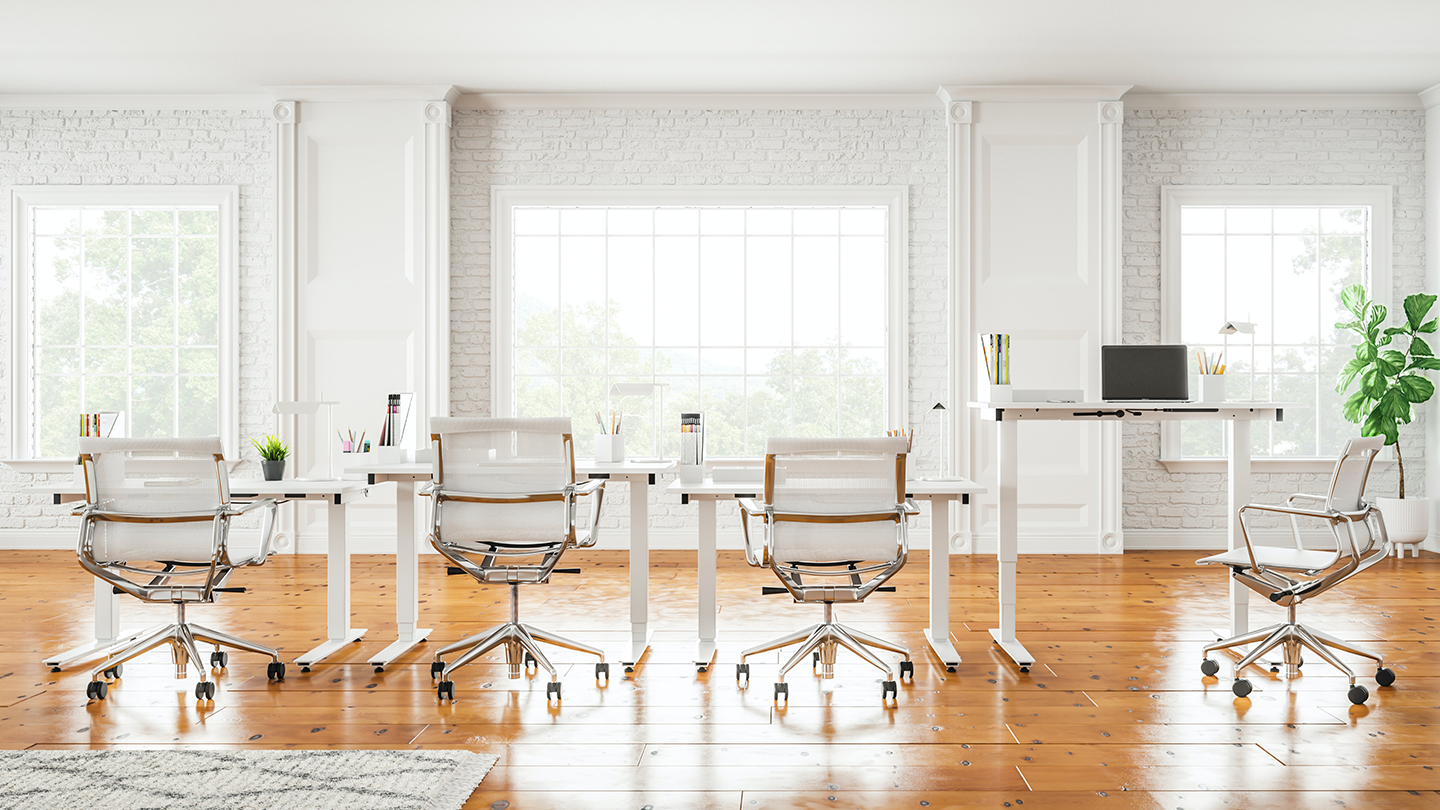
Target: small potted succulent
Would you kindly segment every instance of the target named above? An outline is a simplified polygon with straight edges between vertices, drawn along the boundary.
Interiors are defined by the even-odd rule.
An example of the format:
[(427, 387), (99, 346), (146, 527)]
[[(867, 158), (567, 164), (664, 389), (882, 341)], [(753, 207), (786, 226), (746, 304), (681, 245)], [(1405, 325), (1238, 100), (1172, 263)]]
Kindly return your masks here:
[(266, 481), (277, 481), (282, 479), (290, 450), (286, 444), (275, 434), (268, 434), (261, 438), (252, 438), (252, 443), (260, 455), (263, 476)]
[(1354, 357), (1343, 369), (1336, 390), (1344, 394), (1356, 382), (1359, 388), (1344, 402), (1343, 418), (1361, 426), (1361, 436), (1384, 436), (1386, 446), (1394, 446), (1399, 474), (1398, 498), (1376, 498), (1376, 504), (1382, 513), (1390, 540), (1400, 544), (1421, 542), (1429, 535), (1429, 498), (1406, 497), (1405, 467), (1398, 440), (1400, 427), (1413, 421), (1413, 407), (1429, 400), (1436, 389), (1424, 372), (1440, 369), (1440, 361), (1423, 335), (1440, 329), (1437, 319), (1426, 319), (1438, 296), (1418, 293), (1404, 298), (1404, 323), (1386, 328), (1387, 307), (1371, 301), (1362, 285), (1351, 285), (1342, 290), (1342, 303), (1356, 320), (1336, 324), (1336, 328), (1355, 332), (1359, 337)]

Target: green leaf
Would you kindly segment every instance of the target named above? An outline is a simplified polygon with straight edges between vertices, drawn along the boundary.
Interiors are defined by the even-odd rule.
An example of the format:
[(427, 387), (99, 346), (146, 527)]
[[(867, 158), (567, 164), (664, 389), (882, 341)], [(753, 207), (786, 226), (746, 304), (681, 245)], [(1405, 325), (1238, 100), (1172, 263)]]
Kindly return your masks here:
[(1361, 377), (1361, 391), (1369, 398), (1378, 400), (1384, 393), (1387, 388), (1385, 376), (1378, 368), (1372, 368), (1364, 373)]
[(1399, 390), (1410, 403), (1418, 404), (1428, 401), (1434, 393), (1435, 389), (1434, 384), (1429, 380), (1422, 376), (1410, 374), (1402, 376), (1397, 379), (1397, 385)]
[(1440, 329), (1440, 319), (1432, 319), (1424, 324), (1416, 330), (1417, 332), (1428, 333), (1433, 333)]
[(1362, 414), (1368, 411), (1368, 407), (1369, 399), (1365, 396), (1363, 392), (1357, 392), (1346, 400), (1342, 409), (1342, 413), (1345, 420), (1352, 423), (1360, 423), (1362, 419)]
[(1383, 413), (1389, 418), (1407, 423), (1411, 420), (1411, 409), (1409, 401), (1398, 387), (1392, 387), (1385, 391), (1380, 400), (1377, 410)]
[(1376, 361), (1376, 366), (1385, 376), (1393, 376), (1399, 373), (1404, 368), (1405, 362), (1405, 355), (1399, 351), (1391, 350), (1387, 350), (1380, 353)]
[(1432, 370), (1440, 370), (1440, 358), (1430, 357), (1418, 357), (1412, 359), (1409, 369)]
[(1378, 354), (1376, 346), (1373, 343), (1367, 342), (1356, 346), (1356, 358), (1367, 364), (1375, 361)]
[(1386, 416), (1381, 409), (1377, 407), (1365, 418), (1361, 426), (1361, 434), (1365, 437), (1384, 435), (1387, 424), (1393, 426), (1394, 420)]
[(1358, 319), (1363, 319), (1366, 306), (1369, 302), (1364, 286), (1356, 284), (1347, 286), (1342, 290), (1341, 299), (1344, 306)]
[(1366, 367), (1367, 364), (1357, 358), (1349, 361), (1342, 370), (1340, 375), (1340, 379), (1335, 390), (1343, 393), (1351, 384), (1357, 374)]
[(1401, 334), (1408, 334), (1409, 332), (1408, 328), (1398, 327), (1388, 327), (1383, 330), (1383, 334), (1390, 336)]
[(1389, 345), (1393, 340), (1393, 336), (1386, 334), (1379, 337), (1376, 341), (1377, 346), (1382, 346)]
[(1419, 337), (1412, 337), (1409, 351), (1412, 356), (1433, 356), (1434, 353), (1428, 343)]
[(1378, 304), (1372, 304), (1368, 318), (1366, 322), (1367, 329), (1373, 330), (1379, 327), (1379, 325), (1385, 321), (1388, 315), (1388, 311), (1385, 306)]
[(1437, 296), (1431, 294), (1417, 293), (1406, 297), (1403, 305), (1409, 325), (1412, 330), (1418, 330), (1424, 321), (1425, 317), (1436, 302)]
[(1341, 330), (1350, 330), (1361, 331), (1362, 325), (1359, 320), (1342, 323), (1335, 323), (1334, 328)]

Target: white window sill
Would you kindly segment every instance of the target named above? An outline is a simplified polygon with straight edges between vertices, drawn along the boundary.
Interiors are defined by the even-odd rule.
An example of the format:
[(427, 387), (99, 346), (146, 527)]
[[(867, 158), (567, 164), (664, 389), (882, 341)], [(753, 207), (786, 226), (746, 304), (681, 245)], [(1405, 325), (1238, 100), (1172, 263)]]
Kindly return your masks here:
[[(1253, 471), (1271, 473), (1314, 473), (1327, 474), (1333, 472), (1336, 463), (1335, 459), (1315, 458), (1252, 458), (1251, 465)], [(1223, 458), (1159, 458), (1169, 473), (1225, 473), (1228, 468), (1228, 460)], [(1395, 465), (1395, 460), (1380, 458), (1373, 463), (1377, 469), (1385, 469)]]
[[(72, 473), (76, 466), (76, 459), (72, 457), (65, 458), (0, 459), (0, 463), (22, 473), (33, 474), (65, 474)], [(242, 462), (233, 460), (226, 460), (228, 471), (232, 472)]]

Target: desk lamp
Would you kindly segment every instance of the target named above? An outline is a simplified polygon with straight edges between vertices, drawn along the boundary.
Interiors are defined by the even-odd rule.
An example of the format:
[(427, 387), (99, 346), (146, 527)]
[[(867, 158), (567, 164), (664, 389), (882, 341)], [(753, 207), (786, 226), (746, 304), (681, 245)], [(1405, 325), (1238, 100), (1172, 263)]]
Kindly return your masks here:
[(1250, 385), (1250, 401), (1257, 401), (1255, 385), (1255, 341), (1256, 323), (1250, 322), (1227, 320), (1220, 329), (1218, 333), (1226, 336), (1225, 346), (1228, 351), (1228, 336), (1239, 333), (1250, 335), (1251, 342)]
[(275, 402), (271, 413), (285, 415), (312, 416), (318, 412), (320, 406), (327, 406), (327, 428), (323, 439), (319, 444), (325, 448), (326, 469), (326, 476), (322, 478), (308, 477), (294, 479), (304, 481), (334, 481), (339, 479), (333, 475), (333, 455), (327, 438), (333, 431), (333, 406), (339, 402), (322, 400), (316, 401), (301, 401)]

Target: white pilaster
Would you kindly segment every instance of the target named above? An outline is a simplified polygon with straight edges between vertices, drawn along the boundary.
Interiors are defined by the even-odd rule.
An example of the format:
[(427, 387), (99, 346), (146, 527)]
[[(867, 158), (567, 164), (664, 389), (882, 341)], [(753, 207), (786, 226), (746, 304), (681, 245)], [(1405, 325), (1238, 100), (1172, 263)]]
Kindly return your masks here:
[(424, 212), (425, 221), (426, 355), (427, 410), (429, 416), (448, 416), (450, 412), (449, 398), (450, 340), (449, 318), (450, 238), (450, 139), (454, 96), (458, 95), (453, 87), (444, 99), (424, 104), (425, 141)]
[[(276, 396), (279, 401), (294, 401), (296, 392), (295, 309), (295, 276), (297, 264), (297, 203), (296, 164), (298, 105), (294, 100), (275, 100), (270, 110), (275, 130), (276, 180), (276, 272), (274, 281), (276, 324)], [(279, 551), (293, 551), (297, 548), (295, 508), (280, 509), (274, 544)], [(275, 428), (293, 447), (296, 427), (294, 415), (277, 416)]]
[[(1426, 170), (1425, 235), (1426, 276), (1425, 291), (1433, 293), (1440, 288), (1440, 83), (1419, 94), (1426, 111), (1426, 133), (1425, 166)], [(1424, 546), (1433, 551), (1440, 551), (1440, 496), (1440, 471), (1433, 466), (1440, 457), (1440, 398), (1433, 398), (1425, 407), (1425, 437), (1427, 468), (1426, 496), (1431, 499), (1430, 534)]]
[[(948, 224), (949, 268), (947, 283), (947, 339), (949, 363), (947, 397), (947, 416), (951, 421), (947, 444), (941, 451), (951, 475), (971, 477), (970, 451), (974, 422), (965, 404), (972, 399), (971, 381), (973, 377), (970, 335), (970, 310), (967, 300), (970, 282), (970, 166), (972, 105), (970, 101), (953, 98), (944, 87), (937, 92), (945, 107), (948, 133)], [(950, 549), (956, 553), (971, 553), (973, 549), (973, 531), (969, 509), (956, 509), (956, 504), (947, 502), (943, 508), (955, 511), (951, 525), (956, 528), (950, 538)]]
[[(1099, 207), (1102, 343), (1115, 344), (1122, 342), (1122, 176), (1122, 150), (1123, 102), (1106, 100), (1097, 103), (1100, 134), (1100, 200)], [(1119, 422), (1107, 421), (1101, 425), (1101, 446), (1100, 535), (1098, 551), (1102, 553), (1120, 553), (1124, 551), (1123, 528), (1123, 487), (1121, 426)]]

